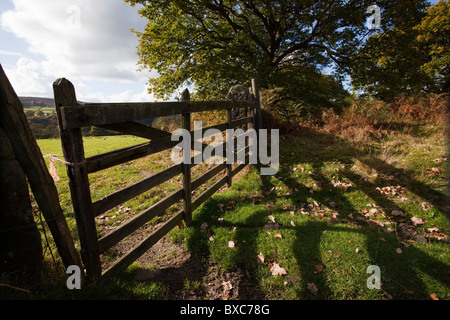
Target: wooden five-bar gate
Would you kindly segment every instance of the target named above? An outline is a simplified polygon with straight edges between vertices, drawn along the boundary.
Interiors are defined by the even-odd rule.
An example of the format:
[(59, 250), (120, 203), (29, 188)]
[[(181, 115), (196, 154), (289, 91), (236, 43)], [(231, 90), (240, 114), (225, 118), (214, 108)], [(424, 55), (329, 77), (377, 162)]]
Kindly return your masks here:
[[(246, 125), (257, 130), (261, 128), (260, 94), (257, 81), (253, 78), (250, 93), (245, 100), (229, 99), (225, 101), (190, 101), (188, 91), (183, 92), (181, 101), (172, 102), (122, 103), (93, 103), (79, 104), (76, 99), (75, 90), (71, 82), (63, 78), (56, 80), (53, 85), (55, 101), (63, 151), (81, 247), (81, 255), (88, 280), (94, 283), (100, 283), (122, 271), (143, 254), (172, 229), (184, 220), (188, 226), (192, 220), (192, 212), (225, 184), (231, 185), (232, 177), (246, 166), (246, 161), (234, 167), (224, 161), (220, 164), (216, 165), (198, 178), (191, 180), (191, 170), (195, 163), (187, 164), (175, 164), (170, 167), (114, 192), (96, 201), (92, 201), (88, 174), (175, 147), (178, 142), (171, 140), (171, 133), (142, 124), (138, 120), (174, 115), (182, 115), (182, 125), (194, 138), (195, 132), (191, 128), (191, 113), (218, 110), (227, 110), (227, 122), (199, 129), (202, 133), (213, 128), (221, 131)], [(98, 237), (95, 218), (113, 208), (155, 187), (179, 174), (183, 175), (182, 188), (159, 201), (100, 238)], [(149, 139), (151, 141), (85, 158), (81, 127), (96, 126)], [(102, 270), (100, 255), (134, 232), (155, 217), (164, 214), (167, 208), (182, 200), (183, 208), (106, 270)], [(192, 192), (210, 179), (223, 172), (227, 173), (193, 200)], [(236, 109), (244, 110), (243, 117), (236, 119), (233, 115)], [(248, 155), (249, 145), (244, 150)]]

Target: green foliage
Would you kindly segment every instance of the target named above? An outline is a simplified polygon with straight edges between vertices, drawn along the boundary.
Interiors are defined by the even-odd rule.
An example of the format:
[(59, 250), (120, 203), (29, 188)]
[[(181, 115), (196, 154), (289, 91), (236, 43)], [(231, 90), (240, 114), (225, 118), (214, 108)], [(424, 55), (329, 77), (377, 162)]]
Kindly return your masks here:
[(353, 57), (354, 63), (351, 69), (352, 82), (355, 88), (361, 89), (383, 100), (389, 100), (401, 94), (413, 94), (421, 92), (440, 92), (445, 91), (445, 82), (448, 82), (448, 1), (442, 1), (437, 5), (426, 10), (424, 1), (405, 1), (399, 3), (388, 12), (382, 12), (382, 32), (372, 35), (361, 50), (356, 52)]
[(438, 88), (441, 88), (448, 91), (450, 84), (450, 2), (442, 0), (435, 5), (427, 9), (427, 14), (420, 24), (415, 27), (418, 33), (417, 40), (419, 45), (423, 46), (426, 51), (429, 60), (421, 66), (421, 70), (435, 81)]
[[(158, 75), (150, 79), (150, 91), (158, 97), (167, 98), (181, 86), (194, 85), (196, 98), (207, 99), (224, 95), (231, 85), (238, 83), (249, 85), (248, 80), (257, 77), (262, 88), (283, 87), (286, 81), (282, 78), (288, 73), (307, 73), (319, 78), (317, 70), (332, 62), (345, 65), (350, 54), (358, 44), (358, 38), (364, 31), (365, 11), (372, 1), (253, 1), (231, 0), (216, 2), (178, 0), (174, 1), (162, 0), (157, 1), (127, 0), (132, 6), (139, 3), (145, 6), (138, 12), (149, 21), (143, 32), (136, 32), (140, 40), (138, 51), (141, 67), (156, 70)], [(296, 91), (298, 97), (309, 92)], [(303, 86), (311, 91), (311, 86)]]
[(294, 68), (279, 73), (275, 79), (276, 85), (270, 86), (268, 90), (263, 90), (263, 107), (280, 120), (294, 121), (306, 117), (317, 115), (325, 108), (329, 108), (339, 112), (346, 106), (350, 95), (337, 80), (330, 76), (319, 73), (315, 70), (305, 68), (300, 72)]

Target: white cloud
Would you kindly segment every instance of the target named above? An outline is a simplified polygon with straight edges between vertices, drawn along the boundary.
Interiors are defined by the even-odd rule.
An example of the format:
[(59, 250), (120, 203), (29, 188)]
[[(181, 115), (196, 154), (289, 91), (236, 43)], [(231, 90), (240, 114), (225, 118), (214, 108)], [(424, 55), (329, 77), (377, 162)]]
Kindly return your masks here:
[(17, 95), (28, 96), (51, 96), (51, 83), (47, 77), (43, 76), (42, 67), (41, 63), (29, 58), (24, 57), (20, 57), (17, 62), (16, 66), (14, 68), (5, 71), (9, 80), (16, 91)]
[(107, 95), (101, 92), (89, 92), (86, 87), (83, 86), (83, 82), (78, 85), (77, 98), (78, 100), (86, 102), (149, 102), (155, 100), (153, 95), (149, 94), (146, 85), (142, 90), (137, 92), (134, 90), (126, 90), (118, 93)]
[[(15, 87), (19, 87), (29, 95), (33, 93), (51, 94), (51, 84), (56, 78), (65, 77), (75, 83), (78, 82), (88, 87), (91, 81), (111, 81), (125, 83), (141, 83), (148, 79), (149, 72), (138, 72), (136, 48), (138, 41), (136, 35), (131, 32), (130, 27), (141, 31), (145, 25), (145, 20), (138, 15), (136, 7), (132, 8), (122, 0), (32, 0), (13, 0), (14, 9), (3, 13), (1, 17), (1, 25), (4, 29), (25, 40), (28, 46), (29, 54), (23, 53), (34, 58), (20, 57), (14, 69), (8, 68), (8, 76)], [(117, 98), (128, 96), (141, 96), (141, 92), (135, 93), (126, 91), (117, 94)], [(2, 50), (2, 54), (12, 54), (7, 50)]]

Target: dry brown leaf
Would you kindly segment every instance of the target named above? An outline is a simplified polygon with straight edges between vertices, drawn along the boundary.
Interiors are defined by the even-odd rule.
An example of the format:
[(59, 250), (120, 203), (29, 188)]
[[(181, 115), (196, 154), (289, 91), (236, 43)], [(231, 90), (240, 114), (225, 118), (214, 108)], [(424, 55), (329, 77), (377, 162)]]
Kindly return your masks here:
[(268, 219), (274, 223), (275, 223), (275, 217), (273, 215), (269, 215), (268, 218)]
[(228, 300), (230, 292), (233, 287), (230, 281), (224, 281), (222, 282), (223, 290), (223, 294), (222, 299), (224, 300)]
[(421, 225), (419, 224), (424, 224), (425, 222), (421, 219), (416, 217), (412, 217), (411, 220), (413, 222), (414, 226)]
[(222, 285), (224, 289), (224, 291), (230, 291), (233, 287), (231, 283), (231, 281), (224, 281), (223, 280)]
[(391, 213), (391, 215), (396, 216), (405, 216), (407, 215), (402, 212), (403, 211), (397, 210), (392, 210)]
[(228, 243), (228, 247), (230, 248), (234, 248), (235, 247), (235, 243), (233, 241), (229, 241)]
[(200, 232), (206, 232), (206, 231), (208, 227), (208, 225), (205, 221), (200, 227)]
[(418, 234), (413, 236), (414, 240), (425, 243), (427, 242), (427, 240), (424, 235), (420, 235)]
[(434, 167), (430, 169), (427, 169), (427, 173), (434, 175), (442, 174), (441, 173), (441, 172), (438, 168)]
[(257, 256), (257, 262), (261, 264), (264, 264), (264, 260), (265, 260), (264, 256), (261, 251)]
[(401, 254), (402, 252), (401, 248), (396, 248), (396, 253)]
[(393, 298), (391, 295), (386, 292), (385, 291), (382, 295), (386, 297), (388, 300), (392, 300)]
[(276, 233), (274, 236), (277, 238), (278, 238), (282, 239), (282, 235), (280, 233)]
[(315, 268), (317, 272), (317, 273), (321, 273), (323, 270), (323, 265), (319, 264), (317, 264), (316, 263)]
[(400, 243), (406, 247), (406, 248), (410, 246), (411, 245), (403, 241), (400, 241)]
[(318, 291), (318, 289), (314, 283), (308, 283), (307, 286), (308, 289), (312, 294), (317, 295)]
[(281, 275), (286, 275), (287, 273), (287, 272), (284, 268), (280, 267), (277, 263), (274, 263), (270, 269), (272, 276)]
[(291, 223), (291, 226), (295, 227), (296, 226), (294, 222), (291, 220), (290, 225)]
[(430, 296), (431, 299), (434, 300), (439, 300), (438, 296), (434, 293), (431, 293)]

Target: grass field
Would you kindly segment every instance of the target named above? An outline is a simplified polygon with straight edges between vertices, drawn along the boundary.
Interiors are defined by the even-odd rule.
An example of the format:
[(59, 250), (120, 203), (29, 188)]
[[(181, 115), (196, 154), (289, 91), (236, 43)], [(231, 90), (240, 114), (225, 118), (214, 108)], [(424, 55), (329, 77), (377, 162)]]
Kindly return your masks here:
[[(447, 188), (447, 157), (445, 123), (406, 120), (400, 123), (393, 121), (371, 132), (364, 127), (353, 126), (352, 133), (304, 126), (291, 135), (282, 135), (280, 143), (280, 170), (275, 176), (260, 176), (258, 168), (251, 166), (232, 186), (216, 194), (194, 212), (192, 226), (171, 230), (168, 241), (186, 248), (199, 263), (212, 260), (221, 276), (241, 269), (263, 299), (450, 299), (450, 258), (448, 242), (449, 221), (445, 212)], [(47, 281), (30, 295), (8, 289), (9, 297), (100, 299), (173, 299), (169, 285), (157, 278), (150, 281), (137, 281), (134, 276), (142, 268), (153, 270), (158, 266), (133, 264), (121, 276), (100, 288), (70, 291), (65, 288), (65, 273), (51, 256), (56, 250), (53, 245), (46, 246)], [(165, 152), (128, 163), (90, 175), (91, 190), (94, 200), (170, 165), (169, 153)], [(100, 222), (99, 235), (108, 227), (113, 229), (121, 222), (180, 186), (182, 181), (179, 176), (107, 213)], [(143, 142), (143, 139), (127, 136), (85, 137), (84, 142), (87, 156)], [(55, 162), (60, 179), (57, 183), (61, 204), (76, 239), (76, 229), (64, 165)], [(207, 274), (184, 273), (183, 286), (176, 291), (195, 292), (197, 299), (209, 299)], [(62, 155), (59, 139), (37, 141), (44, 154)], [(368, 266), (378, 266), (380, 271), (380, 288), (369, 289), (367, 285), (371, 273)], [(157, 217), (149, 224), (157, 224), (165, 218)]]

